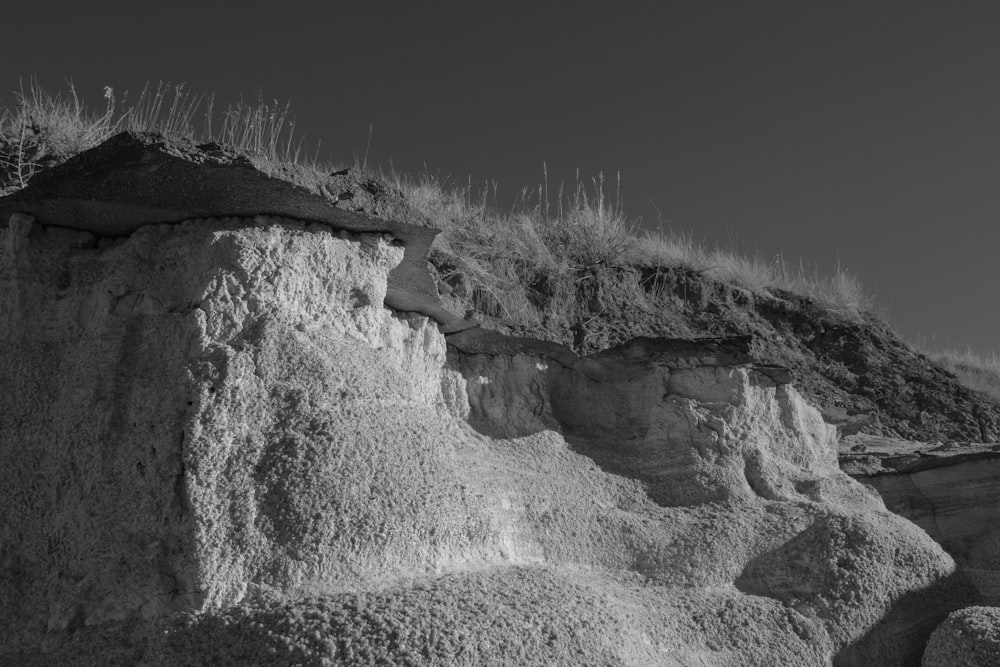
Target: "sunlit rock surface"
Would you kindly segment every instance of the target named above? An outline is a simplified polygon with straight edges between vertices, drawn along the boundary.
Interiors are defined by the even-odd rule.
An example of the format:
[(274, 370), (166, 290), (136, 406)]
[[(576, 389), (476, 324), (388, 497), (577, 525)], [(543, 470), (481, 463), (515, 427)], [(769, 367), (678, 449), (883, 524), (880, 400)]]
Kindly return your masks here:
[(380, 234), (352, 234), (321, 225), (268, 217), (193, 220), (180, 225), (147, 225), (116, 241), (42, 225), (15, 215), (0, 237), (0, 533), (0, 657), (9, 664), (403, 664), (587, 664), (746, 665), (913, 664), (932, 625), (951, 607), (952, 560), (920, 528), (886, 511), (879, 498), (837, 470), (831, 432), (779, 372), (695, 347), (678, 355), (669, 345), (649, 340), (582, 360), (542, 345), (548, 354), (450, 352), (435, 322), (384, 308), (387, 277), (404, 252)]

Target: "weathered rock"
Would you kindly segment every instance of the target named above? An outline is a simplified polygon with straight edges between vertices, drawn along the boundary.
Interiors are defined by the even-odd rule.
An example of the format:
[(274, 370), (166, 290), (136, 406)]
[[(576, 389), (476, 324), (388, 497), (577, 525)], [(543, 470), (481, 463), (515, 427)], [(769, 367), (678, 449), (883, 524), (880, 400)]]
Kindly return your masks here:
[(927, 645), (922, 663), (923, 667), (1000, 667), (1000, 609), (993, 607), (975, 606), (962, 609), (954, 612), (933, 632)]
[[(953, 562), (923, 531), (886, 511), (878, 499), (837, 470), (830, 430), (776, 370), (743, 363), (740, 340), (672, 345), (649, 339), (563, 366), (546, 355), (477, 354), (446, 364), (445, 339), (434, 323), (383, 308), (388, 276), (405, 251), (378, 234), (351, 234), (325, 225), (272, 217), (205, 219), (174, 225), (145, 225), (118, 241), (36, 223), (21, 215), (0, 231), (0, 550), (0, 662), (11, 664), (196, 664), (231, 655), (252, 664), (436, 660), (442, 663), (753, 665), (905, 664), (914, 660), (933, 619), (954, 605), (940, 586), (953, 572)], [(465, 411), (477, 426), (509, 419), (519, 437), (487, 438), (456, 417)], [(484, 386), (520, 398), (522, 417), (504, 401), (489, 402)]]

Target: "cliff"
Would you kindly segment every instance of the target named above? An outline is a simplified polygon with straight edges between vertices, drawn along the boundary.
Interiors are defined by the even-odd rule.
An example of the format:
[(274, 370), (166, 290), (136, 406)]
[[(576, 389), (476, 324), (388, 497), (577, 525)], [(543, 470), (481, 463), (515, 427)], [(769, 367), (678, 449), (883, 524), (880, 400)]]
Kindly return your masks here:
[[(934, 624), (966, 598), (951, 558), (919, 527), (887, 511), (880, 498), (837, 468), (836, 430), (796, 388), (789, 371), (755, 357), (752, 337), (677, 341), (651, 335), (582, 356), (555, 342), (496, 334), (448, 313), (419, 276), (428, 233), (419, 227), (346, 213), (301, 185), (277, 184), (245, 163), (153, 137), (125, 136), (4, 201), (0, 266), (0, 567), (1, 660), (10, 664), (513, 664), (914, 665)], [(257, 183), (237, 191), (220, 184)]]

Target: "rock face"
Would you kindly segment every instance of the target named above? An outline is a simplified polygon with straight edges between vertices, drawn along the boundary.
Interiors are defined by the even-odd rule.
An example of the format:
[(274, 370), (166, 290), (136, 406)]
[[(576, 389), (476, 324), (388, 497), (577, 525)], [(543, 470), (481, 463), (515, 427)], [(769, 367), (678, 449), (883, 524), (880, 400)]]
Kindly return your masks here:
[(41, 222), (17, 210), (0, 233), (0, 618), (0, 664), (344, 664), (907, 665), (918, 661), (923, 640), (944, 614), (960, 605), (951, 558), (918, 527), (886, 511), (878, 497), (837, 469), (833, 430), (775, 367), (753, 362), (748, 338), (679, 342), (647, 338), (583, 358), (556, 344), (507, 338), (477, 329), (445, 337), (433, 319), (385, 307), (392, 273), (410, 251), (382, 234), (275, 216), (212, 218), (140, 226), (117, 240)]
[(978, 606), (967, 608), (954, 612), (933, 632), (927, 646), (922, 663), (923, 667), (1000, 667), (1000, 608)]
[(842, 440), (840, 458), (843, 469), (878, 492), (890, 510), (911, 520), (925, 530), (953, 556), (965, 576), (977, 590), (979, 602), (991, 605), (1000, 605), (1000, 467), (1000, 449), (995, 445), (970, 443), (939, 445), (857, 436)]

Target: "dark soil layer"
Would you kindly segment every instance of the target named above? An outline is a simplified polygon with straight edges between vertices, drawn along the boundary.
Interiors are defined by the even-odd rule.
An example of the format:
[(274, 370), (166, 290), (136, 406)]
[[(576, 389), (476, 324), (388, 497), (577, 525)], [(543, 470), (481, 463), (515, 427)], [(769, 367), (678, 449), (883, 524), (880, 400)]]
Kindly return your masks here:
[(819, 406), (828, 422), (837, 424), (845, 434), (856, 432), (930, 442), (997, 442), (1000, 438), (1000, 401), (962, 386), (955, 376), (911, 349), (876, 315), (843, 315), (811, 299), (780, 290), (766, 296), (709, 278), (687, 268), (589, 267), (575, 279), (579, 311), (558, 317), (545, 310), (550, 295), (544, 284), (535, 287), (531, 300), (538, 307), (540, 324), (515, 324), (484, 318), (487, 323), (514, 335), (535, 337), (565, 344), (581, 355), (591, 354), (639, 336), (683, 337), (749, 335), (753, 337), (753, 358), (759, 363), (781, 365), (791, 370), (794, 384)]

